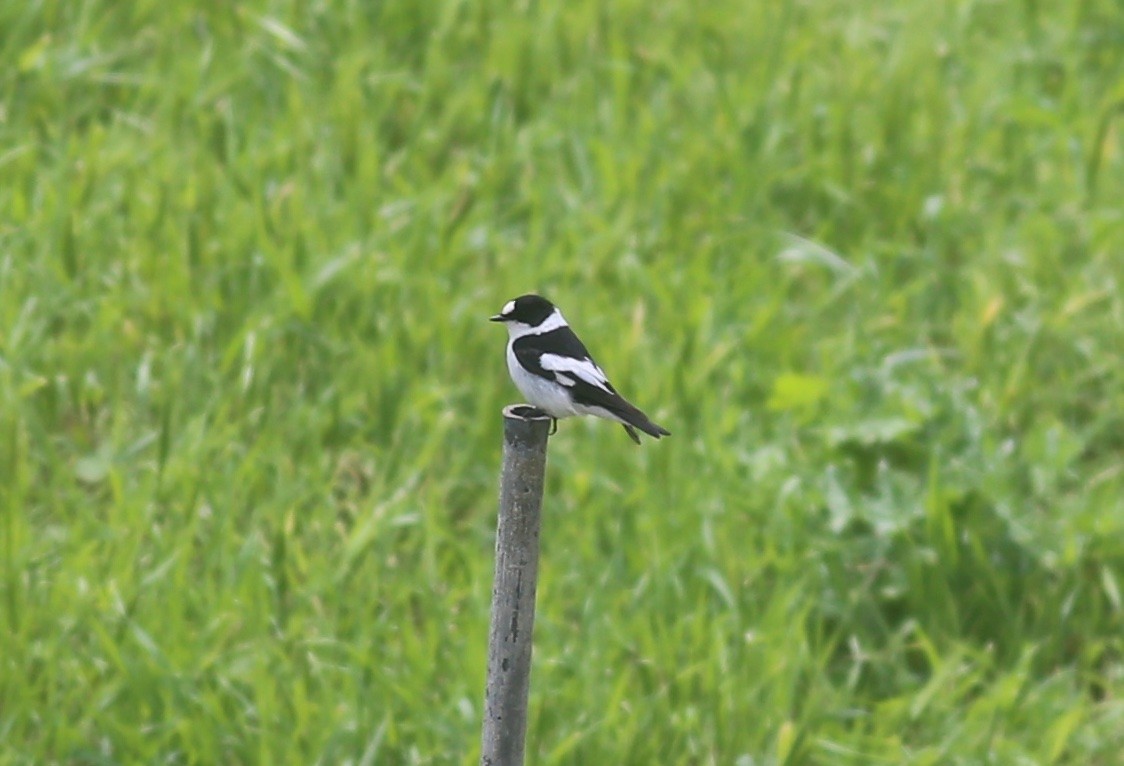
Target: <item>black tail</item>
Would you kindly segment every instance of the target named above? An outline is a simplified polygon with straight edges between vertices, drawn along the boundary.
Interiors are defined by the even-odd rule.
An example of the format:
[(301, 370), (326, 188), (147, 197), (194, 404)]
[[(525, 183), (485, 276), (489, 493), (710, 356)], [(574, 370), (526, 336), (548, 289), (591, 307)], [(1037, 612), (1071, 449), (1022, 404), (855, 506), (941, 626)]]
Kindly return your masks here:
[(579, 379), (571, 389), (576, 403), (592, 408), (599, 408), (619, 420), (632, 440), (639, 445), (640, 441), (635, 429), (638, 429), (657, 439), (671, 434), (670, 432), (652, 421), (646, 414), (625, 399), (609, 384), (595, 386)]
[(629, 436), (635, 443), (640, 444), (640, 440), (634, 428), (640, 430), (656, 439), (670, 435), (669, 431), (654, 422), (644, 413), (622, 397), (618, 397), (618, 401), (614, 402), (613, 413), (626, 422), (622, 424)]

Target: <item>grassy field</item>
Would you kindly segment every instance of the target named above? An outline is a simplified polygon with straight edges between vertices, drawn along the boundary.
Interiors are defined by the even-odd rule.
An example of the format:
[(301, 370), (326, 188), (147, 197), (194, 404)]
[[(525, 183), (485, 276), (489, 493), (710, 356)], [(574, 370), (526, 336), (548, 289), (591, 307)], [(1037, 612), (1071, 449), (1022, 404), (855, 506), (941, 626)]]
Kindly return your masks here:
[(504, 331), (484, 320), (513, 295), (535, 290), (560, 303), (623, 392), (674, 433), (637, 449), (616, 425), (568, 420), (551, 440), (528, 746), (531, 764), (1061, 764), (1114, 766), (1124, 755), (1124, 11), (1118, 2), (619, 2), (131, 2), (46, 0), (0, 7), (0, 764), (473, 764), (478, 756), (503, 404), (517, 399), (503, 364)]

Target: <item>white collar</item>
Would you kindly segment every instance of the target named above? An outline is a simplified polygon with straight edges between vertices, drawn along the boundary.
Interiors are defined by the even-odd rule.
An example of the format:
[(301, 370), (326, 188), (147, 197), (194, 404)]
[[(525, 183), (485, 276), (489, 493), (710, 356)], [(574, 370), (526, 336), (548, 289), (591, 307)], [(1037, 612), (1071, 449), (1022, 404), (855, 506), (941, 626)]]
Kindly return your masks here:
[(519, 322), (506, 322), (509, 334), (509, 338), (513, 340), (519, 338), (532, 335), (541, 335), (568, 326), (567, 321), (556, 307), (553, 312), (540, 323), (534, 326)]

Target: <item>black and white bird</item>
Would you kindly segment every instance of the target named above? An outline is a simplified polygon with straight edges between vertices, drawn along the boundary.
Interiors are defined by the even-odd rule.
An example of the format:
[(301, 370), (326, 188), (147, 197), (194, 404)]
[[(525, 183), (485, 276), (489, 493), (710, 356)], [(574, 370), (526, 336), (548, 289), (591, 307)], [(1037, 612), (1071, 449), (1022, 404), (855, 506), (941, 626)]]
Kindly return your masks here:
[(670, 433), (621, 396), (616, 390), (557, 308), (548, 300), (538, 295), (528, 294), (511, 300), (489, 320), (504, 323), (509, 333), (506, 355), (508, 370), (514, 383), (529, 403), (555, 420), (576, 415), (590, 415), (619, 422), (634, 442), (641, 443), (636, 428), (657, 439)]

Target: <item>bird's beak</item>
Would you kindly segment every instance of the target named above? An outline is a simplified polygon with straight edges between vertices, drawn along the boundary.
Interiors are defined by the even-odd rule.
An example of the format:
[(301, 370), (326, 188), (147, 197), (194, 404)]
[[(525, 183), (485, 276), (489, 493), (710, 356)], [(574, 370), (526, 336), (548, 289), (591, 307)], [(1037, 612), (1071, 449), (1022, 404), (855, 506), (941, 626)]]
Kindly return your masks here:
[(497, 322), (505, 321), (505, 316), (498, 314), (490, 317), (488, 321)]

